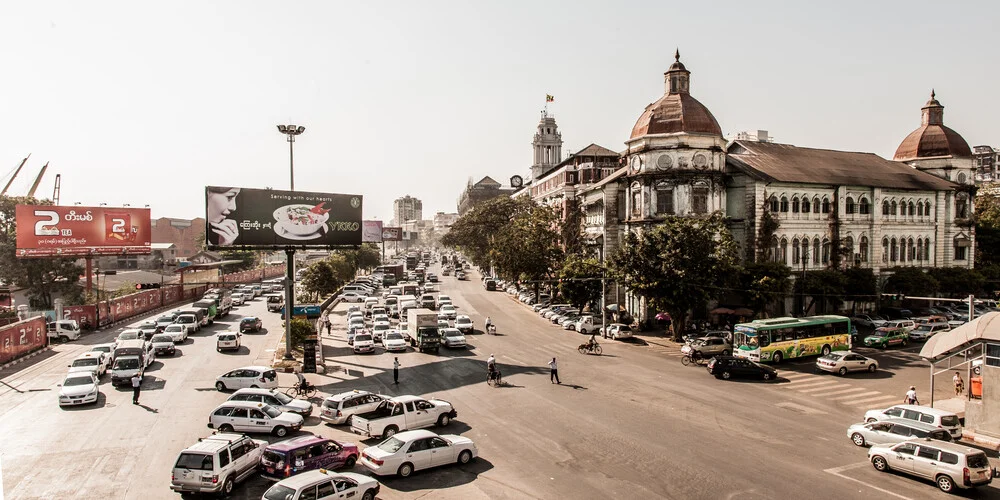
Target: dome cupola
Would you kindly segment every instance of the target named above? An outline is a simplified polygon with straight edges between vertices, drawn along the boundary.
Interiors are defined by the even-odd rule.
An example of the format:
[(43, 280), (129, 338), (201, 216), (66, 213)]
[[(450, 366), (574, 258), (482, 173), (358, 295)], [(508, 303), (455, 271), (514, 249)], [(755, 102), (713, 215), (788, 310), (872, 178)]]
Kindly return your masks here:
[(922, 113), (921, 126), (912, 132), (904, 139), (895, 152), (893, 159), (897, 161), (906, 161), (924, 158), (972, 158), (971, 148), (961, 135), (943, 124), (943, 113), (944, 107), (936, 99), (933, 89), (930, 98), (921, 109)]
[(690, 95), (690, 73), (679, 59), (679, 49), (675, 54), (675, 61), (664, 74), (665, 84), (665, 93), (659, 100), (649, 105), (636, 123), (631, 134), (632, 139), (646, 135), (680, 133), (679, 132), (717, 135), (722, 136), (721, 128), (715, 118), (707, 108)]

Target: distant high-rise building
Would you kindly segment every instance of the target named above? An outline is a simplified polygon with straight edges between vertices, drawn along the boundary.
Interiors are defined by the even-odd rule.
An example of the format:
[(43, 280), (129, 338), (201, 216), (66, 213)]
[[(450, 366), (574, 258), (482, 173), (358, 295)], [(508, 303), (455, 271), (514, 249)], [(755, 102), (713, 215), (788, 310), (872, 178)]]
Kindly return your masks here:
[(1000, 164), (1000, 150), (987, 145), (982, 145), (973, 147), (973, 159), (976, 170), (976, 180), (979, 182), (995, 182), (999, 180), (997, 169)]
[(393, 206), (393, 219), (389, 226), (400, 226), (407, 221), (414, 220), (422, 220), (422, 201), (416, 198), (407, 195), (395, 200)]

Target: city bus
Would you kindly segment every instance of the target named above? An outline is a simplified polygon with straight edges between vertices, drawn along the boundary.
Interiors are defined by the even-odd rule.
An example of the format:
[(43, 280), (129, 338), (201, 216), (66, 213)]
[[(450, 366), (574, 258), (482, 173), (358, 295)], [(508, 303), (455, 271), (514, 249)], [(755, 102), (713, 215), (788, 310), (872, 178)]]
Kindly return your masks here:
[(826, 315), (797, 318), (790, 317), (762, 319), (736, 325), (734, 329), (734, 356), (756, 361), (779, 363), (785, 359), (828, 354), (832, 351), (842, 351), (850, 349), (850, 337), (851, 327), (849, 317)]

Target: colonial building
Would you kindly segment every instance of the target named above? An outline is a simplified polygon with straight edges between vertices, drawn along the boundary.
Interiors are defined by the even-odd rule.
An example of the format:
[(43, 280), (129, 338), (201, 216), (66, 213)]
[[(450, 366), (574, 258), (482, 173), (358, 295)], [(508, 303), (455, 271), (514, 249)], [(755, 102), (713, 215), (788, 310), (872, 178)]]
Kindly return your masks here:
[(458, 214), (463, 215), (477, 205), (488, 200), (501, 196), (510, 196), (515, 190), (515, 188), (507, 188), (487, 175), (486, 177), (473, 184), (470, 178), (466, 188), (459, 197), (458, 204)]
[(577, 190), (582, 189), (607, 177), (617, 169), (620, 155), (616, 152), (595, 144), (590, 145), (544, 171), (538, 173), (526, 188), (526, 194), (538, 203), (556, 208), (565, 220), (571, 210), (576, 210), (578, 206), (577, 197)]

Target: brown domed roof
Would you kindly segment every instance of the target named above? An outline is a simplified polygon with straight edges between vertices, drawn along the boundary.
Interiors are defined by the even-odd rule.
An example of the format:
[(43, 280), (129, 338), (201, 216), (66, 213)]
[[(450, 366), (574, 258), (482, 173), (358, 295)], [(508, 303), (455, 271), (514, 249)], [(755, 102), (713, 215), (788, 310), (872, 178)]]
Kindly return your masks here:
[(906, 161), (921, 158), (941, 157), (968, 158), (972, 156), (971, 148), (961, 135), (955, 131), (943, 125), (943, 106), (935, 99), (935, 95), (932, 90), (931, 98), (922, 109), (922, 125), (907, 136), (898, 147), (894, 155), (893, 159), (897, 161)]
[(721, 136), (722, 132), (719, 124), (710, 111), (696, 99), (686, 93), (668, 94), (647, 107), (636, 123), (631, 134), (631, 138), (635, 138), (649, 134), (664, 134), (682, 132), (711, 134)]

